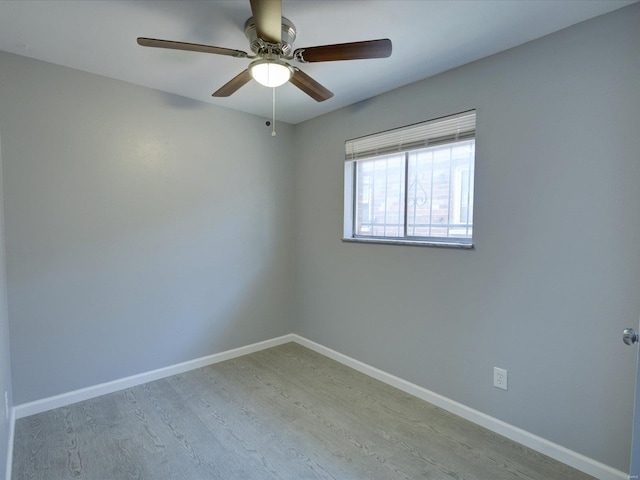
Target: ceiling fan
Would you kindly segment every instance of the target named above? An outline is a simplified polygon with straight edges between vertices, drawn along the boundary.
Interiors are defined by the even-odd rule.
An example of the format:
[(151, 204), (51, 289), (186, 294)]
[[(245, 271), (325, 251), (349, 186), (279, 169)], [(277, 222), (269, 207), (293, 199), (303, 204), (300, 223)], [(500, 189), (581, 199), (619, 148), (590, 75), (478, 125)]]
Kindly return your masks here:
[(253, 16), (246, 21), (244, 29), (254, 55), (238, 50), (206, 45), (139, 37), (136, 42), (142, 46), (201, 52), (249, 59), (253, 60), (246, 69), (213, 93), (212, 97), (228, 97), (252, 79), (267, 87), (276, 87), (282, 85), (288, 81), (320, 103), (332, 97), (333, 93), (295, 66), (288, 64), (292, 60), (302, 63), (363, 59), (382, 58), (390, 57), (393, 45), (389, 39), (381, 39), (311, 47), (292, 50), (292, 45), (296, 37), (296, 29), (293, 23), (282, 15), (281, 8), (282, 0), (250, 0), (251, 8)]

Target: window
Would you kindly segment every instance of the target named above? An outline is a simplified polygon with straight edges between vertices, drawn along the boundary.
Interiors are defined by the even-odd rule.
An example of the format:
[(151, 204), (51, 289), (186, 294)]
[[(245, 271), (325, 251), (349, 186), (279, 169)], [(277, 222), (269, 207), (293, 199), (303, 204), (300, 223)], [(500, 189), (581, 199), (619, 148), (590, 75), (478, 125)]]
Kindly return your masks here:
[(467, 248), (472, 248), (475, 147), (475, 110), (347, 141), (345, 145), (345, 197), (344, 240), (418, 244)]

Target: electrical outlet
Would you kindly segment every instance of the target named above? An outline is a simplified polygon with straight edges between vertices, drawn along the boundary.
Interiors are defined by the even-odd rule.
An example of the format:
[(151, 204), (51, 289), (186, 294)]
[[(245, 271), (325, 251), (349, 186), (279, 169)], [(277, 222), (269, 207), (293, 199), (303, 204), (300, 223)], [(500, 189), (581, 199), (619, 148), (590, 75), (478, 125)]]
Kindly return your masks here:
[(6, 420), (10, 419), (9, 418), (9, 408), (8, 395), (8, 391), (5, 391), (4, 395), (5, 401), (5, 412)]
[(494, 367), (493, 386), (502, 389), (507, 390), (507, 370), (498, 367)]

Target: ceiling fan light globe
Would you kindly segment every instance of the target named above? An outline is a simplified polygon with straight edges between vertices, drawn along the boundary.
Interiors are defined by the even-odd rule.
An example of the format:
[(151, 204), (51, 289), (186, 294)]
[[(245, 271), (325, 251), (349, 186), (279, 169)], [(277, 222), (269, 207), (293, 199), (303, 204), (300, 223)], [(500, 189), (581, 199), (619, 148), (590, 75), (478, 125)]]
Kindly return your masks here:
[(258, 61), (250, 65), (249, 69), (252, 77), (260, 84), (267, 87), (278, 87), (289, 81), (292, 75), (292, 70), (290, 66), (284, 62), (280, 61)]

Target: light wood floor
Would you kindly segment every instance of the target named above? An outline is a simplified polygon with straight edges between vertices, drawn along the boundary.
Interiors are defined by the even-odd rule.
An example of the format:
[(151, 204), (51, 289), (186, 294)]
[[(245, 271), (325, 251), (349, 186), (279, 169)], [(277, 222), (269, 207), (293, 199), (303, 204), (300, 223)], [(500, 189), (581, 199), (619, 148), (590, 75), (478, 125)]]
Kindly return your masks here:
[(579, 480), (592, 478), (568, 467), (298, 345), (288, 344), (19, 420), (16, 425), (12, 480), (40, 479), (47, 480), (78, 479), (105, 480), (136, 479), (166, 480), (257, 479), (374, 479), (495, 480), (510, 479)]

